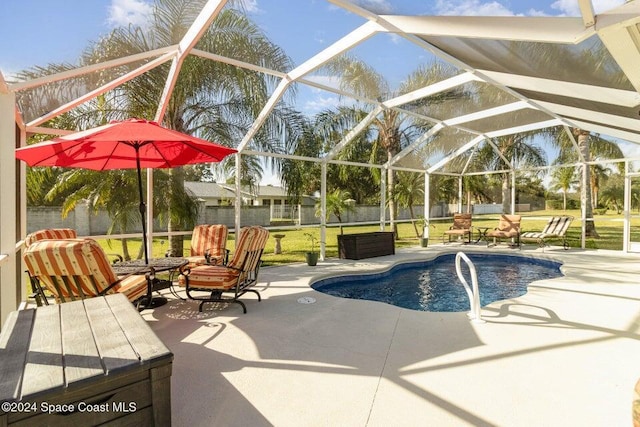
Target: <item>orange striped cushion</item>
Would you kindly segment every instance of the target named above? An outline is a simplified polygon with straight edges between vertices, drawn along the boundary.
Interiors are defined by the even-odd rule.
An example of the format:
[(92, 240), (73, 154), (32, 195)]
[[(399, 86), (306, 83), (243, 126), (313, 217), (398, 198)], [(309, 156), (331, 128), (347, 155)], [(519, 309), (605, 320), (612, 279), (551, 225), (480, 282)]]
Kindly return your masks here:
[[(236, 283), (240, 274), (240, 271), (222, 266), (199, 266), (191, 269), (188, 279), (190, 288), (218, 289), (225, 290), (232, 288)], [(186, 286), (186, 281), (182, 274), (179, 278), (179, 285)]]
[(124, 294), (130, 301), (134, 301), (143, 296), (147, 294), (147, 278), (143, 275), (132, 275), (122, 279), (120, 283), (114, 287), (115, 291), (110, 291), (107, 293), (111, 293), (115, 292)]
[(47, 239), (74, 239), (78, 236), (74, 229), (64, 228), (59, 229), (47, 229), (41, 230), (28, 234), (25, 240), (25, 246), (27, 247), (37, 241)]
[(243, 227), (240, 231), (240, 235), (238, 240), (236, 246), (234, 253), (233, 258), (229, 261), (228, 266), (239, 269), (242, 268), (247, 251), (249, 251), (257, 231), (256, 227)]
[[(60, 293), (65, 297), (72, 295), (89, 297), (97, 295), (118, 280), (102, 248), (93, 239), (68, 239), (66, 240), (45, 240), (37, 241), (26, 249), (24, 255), (24, 260), (31, 275), (37, 277), (57, 298), (59, 295), (55, 283), (61, 285), (65, 282), (69, 288), (61, 288)], [(146, 292), (146, 278), (142, 276), (131, 276), (121, 283), (114, 286), (108, 293), (119, 292), (123, 291), (131, 301)]]
[(204, 256), (190, 256), (185, 258), (188, 262), (190, 268), (201, 265), (219, 265), (223, 263), (223, 257), (214, 257), (210, 258), (210, 262), (208, 264)]
[(207, 250), (212, 257), (221, 258), (224, 256), (228, 234), (228, 228), (224, 225), (219, 224), (217, 225), (199, 225), (195, 227), (192, 235), (190, 256), (203, 256)]

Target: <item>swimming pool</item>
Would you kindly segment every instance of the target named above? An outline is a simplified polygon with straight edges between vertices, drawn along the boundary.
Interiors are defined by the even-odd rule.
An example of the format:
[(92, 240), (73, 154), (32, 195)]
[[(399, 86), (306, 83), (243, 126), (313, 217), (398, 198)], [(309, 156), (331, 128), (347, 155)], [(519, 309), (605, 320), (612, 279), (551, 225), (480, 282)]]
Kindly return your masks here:
[[(384, 272), (367, 274), (347, 275), (328, 278), (313, 282), (311, 287), (319, 292), (343, 298), (362, 299), (382, 302), (414, 310), (437, 312), (457, 312), (470, 310), (469, 299), (456, 273), (455, 266), (455, 254), (445, 254), (428, 261), (418, 261), (399, 264)], [(525, 294), (529, 283), (538, 280), (561, 277), (560, 263), (554, 261), (511, 255), (489, 254), (467, 254), (474, 264), (477, 272), (481, 306), (500, 300), (518, 297)], [(468, 267), (462, 262), (462, 270), (467, 282), (471, 283)]]

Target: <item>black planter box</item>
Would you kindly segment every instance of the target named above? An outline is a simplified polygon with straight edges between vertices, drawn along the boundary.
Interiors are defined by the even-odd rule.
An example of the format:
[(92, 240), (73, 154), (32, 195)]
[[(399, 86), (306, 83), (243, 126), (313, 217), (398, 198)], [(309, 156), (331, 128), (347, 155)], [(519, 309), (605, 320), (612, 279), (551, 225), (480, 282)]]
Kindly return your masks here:
[(371, 233), (348, 234), (338, 235), (338, 241), (339, 257), (342, 259), (352, 259), (357, 260), (365, 258), (375, 257), (395, 254), (395, 241), (393, 232), (369, 232)]

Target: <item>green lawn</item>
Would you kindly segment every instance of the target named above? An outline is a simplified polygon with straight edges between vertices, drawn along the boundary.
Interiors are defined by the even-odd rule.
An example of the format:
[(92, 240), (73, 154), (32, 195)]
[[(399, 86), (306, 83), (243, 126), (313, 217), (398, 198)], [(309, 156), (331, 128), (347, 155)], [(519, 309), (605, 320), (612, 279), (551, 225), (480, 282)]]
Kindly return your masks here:
[[(264, 265), (277, 265), (295, 262), (305, 262), (304, 253), (310, 250), (310, 242), (305, 233), (312, 233), (319, 239), (319, 227), (290, 230), (270, 230), (272, 234), (282, 234), (286, 236), (281, 240), (282, 254), (274, 255), (275, 239), (272, 237), (268, 240), (263, 257)], [(596, 229), (600, 235), (599, 239), (589, 238), (586, 243), (587, 248), (600, 249), (622, 250), (623, 223), (621, 215), (610, 212), (604, 215), (595, 215)], [(548, 217), (558, 215), (572, 215), (579, 219), (579, 210), (573, 211), (539, 211), (522, 213), (522, 231), (541, 231), (547, 221)], [(410, 223), (403, 223), (398, 225), (399, 237), (395, 245), (400, 248), (420, 245), (414, 229)], [(452, 223), (451, 219), (444, 220), (432, 220), (430, 231), (430, 244), (441, 243), (443, 233)], [(338, 257), (337, 236), (341, 231), (338, 227), (327, 227), (326, 250), (327, 257)], [(571, 225), (567, 234), (571, 246), (580, 247), (581, 221), (577, 218)], [(473, 226), (494, 228), (498, 222), (498, 214), (474, 216)], [(151, 257), (162, 257), (167, 249), (167, 239), (155, 239)], [(101, 244), (108, 253), (122, 253), (121, 242), (114, 240), (100, 240)], [(355, 233), (373, 231), (378, 231), (379, 227), (375, 225), (359, 226), (344, 227), (344, 233)], [(635, 218), (632, 222), (632, 238), (640, 242), (640, 218)], [(128, 239), (129, 249), (132, 256), (136, 256), (140, 247), (140, 239)], [(227, 246), (233, 252), (235, 244), (234, 235), (230, 234)], [(185, 238), (184, 245), (186, 256), (190, 243), (189, 239)], [(318, 243), (315, 250), (319, 250)]]

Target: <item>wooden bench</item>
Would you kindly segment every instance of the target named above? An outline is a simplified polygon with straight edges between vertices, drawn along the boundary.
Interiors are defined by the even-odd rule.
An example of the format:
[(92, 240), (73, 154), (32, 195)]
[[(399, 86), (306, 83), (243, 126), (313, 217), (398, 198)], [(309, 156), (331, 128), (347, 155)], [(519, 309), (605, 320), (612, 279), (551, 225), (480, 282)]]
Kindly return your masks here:
[(393, 232), (372, 232), (368, 233), (346, 234), (338, 235), (339, 258), (344, 259), (352, 259), (357, 260), (365, 258), (375, 257), (395, 254), (395, 241)]
[(171, 424), (171, 396), (170, 384), (173, 355), (157, 337), (137, 311), (123, 294), (105, 296), (12, 312), (8, 317), (0, 334), (0, 426), (37, 425), (57, 426), (110, 424), (108, 425), (150, 425), (165, 426)]

